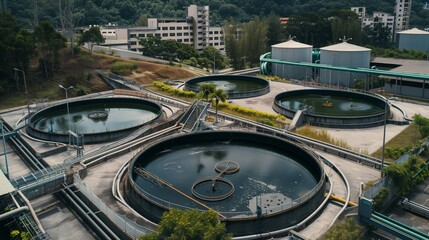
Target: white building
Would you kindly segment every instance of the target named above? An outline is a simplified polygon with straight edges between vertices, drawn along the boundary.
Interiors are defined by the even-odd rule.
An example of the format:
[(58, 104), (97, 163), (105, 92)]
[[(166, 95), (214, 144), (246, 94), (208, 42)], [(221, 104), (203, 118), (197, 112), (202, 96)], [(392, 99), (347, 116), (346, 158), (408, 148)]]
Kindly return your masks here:
[(212, 46), (219, 50), (224, 54), (225, 52), (225, 47), (223, 33), (223, 29), (220, 27), (209, 27), (209, 6), (203, 6), (190, 5), (188, 8), (187, 18), (179, 19), (171, 19), (163, 18), (165, 19), (149, 18), (147, 27), (137, 27), (128, 29), (128, 48), (133, 51), (143, 51), (142, 47), (139, 43), (139, 39), (150, 36), (159, 36), (162, 40), (172, 39), (185, 44), (193, 44), (198, 51), (202, 51), (206, 46)]
[(375, 12), (371, 15), (373, 16), (367, 15), (366, 14), (366, 8), (364, 7), (352, 7), (351, 10), (355, 12), (359, 17), (360, 22), (361, 20), (361, 27), (362, 29), (366, 27), (373, 28), (375, 24), (380, 24), (385, 27), (388, 27), (391, 33), (392, 38), (394, 34), (395, 16), (392, 16), (394, 15), (383, 12)]
[(409, 25), (411, 10), (412, 0), (396, 0), (395, 9), (395, 15), (396, 19), (395, 26), (395, 32), (397, 32), (409, 29)]

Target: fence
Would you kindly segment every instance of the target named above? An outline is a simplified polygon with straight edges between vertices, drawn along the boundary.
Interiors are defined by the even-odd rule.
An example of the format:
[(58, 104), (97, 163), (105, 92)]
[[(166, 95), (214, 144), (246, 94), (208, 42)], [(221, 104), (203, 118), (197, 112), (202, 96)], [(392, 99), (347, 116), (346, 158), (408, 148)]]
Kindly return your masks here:
[[(389, 189), (389, 193), (384, 202), (383, 203), (383, 209), (388, 207), (396, 199), (400, 196), (400, 191), (396, 185), (387, 177), (385, 176), (375, 183), (367, 190), (363, 193), (363, 197), (368, 199), (372, 199), (377, 196), (380, 192), (383, 187)], [(402, 164), (406, 162), (411, 156), (420, 154), (424, 151), (425, 147), (429, 145), (429, 140), (425, 139), (421, 145), (417, 147), (410, 150), (404, 154), (395, 161), (395, 164)]]
[(74, 183), (75, 187), (79, 189), (79, 191), (95, 205), (102, 212), (115, 224), (125, 233), (134, 239), (135, 239), (141, 236), (152, 232), (153, 231), (142, 226), (137, 223), (127, 219), (125, 215), (119, 215), (113, 211), (100, 199), (91, 191), (81, 179), (78, 174), (74, 174)]

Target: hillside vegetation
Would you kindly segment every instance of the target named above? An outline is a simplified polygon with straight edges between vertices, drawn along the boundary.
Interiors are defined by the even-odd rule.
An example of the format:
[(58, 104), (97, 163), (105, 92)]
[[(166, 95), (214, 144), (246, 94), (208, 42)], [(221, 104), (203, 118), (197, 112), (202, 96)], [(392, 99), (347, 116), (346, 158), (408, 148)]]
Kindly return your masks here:
[[(392, 13), (394, 6), (394, 0), (350, 0), (346, 1), (340, 0), (268, 0), (264, 1), (258, 0), (94, 0), (90, 1), (84, 0), (2, 0), (0, 5), (4, 11), (6, 6), (19, 20), (20, 24), (26, 27), (32, 26), (35, 21), (48, 20), (58, 27), (62, 26), (57, 16), (59, 1), (65, 3), (70, 1), (74, 3), (73, 10), (80, 15), (79, 26), (86, 26), (92, 24), (104, 25), (110, 23), (116, 23), (120, 25), (131, 25), (135, 23), (142, 14), (148, 17), (186, 17), (186, 7), (191, 4), (204, 5), (210, 6), (210, 20), (212, 25), (217, 25), (221, 26), (226, 21), (233, 19), (238, 22), (246, 22), (257, 16), (261, 18), (268, 16), (272, 12), (282, 17), (286, 17), (305, 12), (323, 13), (330, 10), (349, 9), (353, 6), (366, 6), (368, 12), (379, 11), (383, 11), (387, 13)], [(429, 11), (422, 8), (426, 0), (414, 0), (411, 18), (411, 25), (419, 27), (429, 27)]]

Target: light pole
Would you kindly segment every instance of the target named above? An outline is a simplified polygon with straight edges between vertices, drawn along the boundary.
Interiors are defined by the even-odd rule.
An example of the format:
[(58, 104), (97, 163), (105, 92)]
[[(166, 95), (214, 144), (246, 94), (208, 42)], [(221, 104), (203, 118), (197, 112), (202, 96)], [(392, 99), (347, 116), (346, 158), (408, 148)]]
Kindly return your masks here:
[(69, 110), (68, 97), (68, 91), (69, 89), (73, 89), (75, 87), (71, 86), (70, 86), (66, 88), (61, 85), (59, 85), (59, 87), (65, 90), (66, 100), (67, 112), (68, 120), (69, 122), (67, 123), (68, 129), (69, 131), (70, 129), (70, 124), (69, 126), (70, 120), (70, 114)]
[(386, 97), (385, 104), (385, 113), (384, 124), (383, 137), (382, 154), (381, 170), (381, 176), (382, 178), (384, 174), (383, 173), (384, 165), (385, 155), (384, 150), (385, 152), (385, 145), (386, 133), (386, 129), (388, 114), (388, 101)]
[(7, 157), (6, 140), (5, 134), (4, 123), (3, 121), (0, 121), (1, 125), (2, 138), (4, 153), (5, 168), (6, 172), (5, 174), (8, 179), (9, 179), (9, 173)]
[(22, 72), (24, 80), (24, 87), (25, 91), (26, 101), (27, 106), (28, 114), (30, 114), (30, 111), (28, 99), (28, 93), (26, 81), (26, 75), (24, 71), (20, 69), (16, 68), (13, 68), (14, 71), (17, 71)]

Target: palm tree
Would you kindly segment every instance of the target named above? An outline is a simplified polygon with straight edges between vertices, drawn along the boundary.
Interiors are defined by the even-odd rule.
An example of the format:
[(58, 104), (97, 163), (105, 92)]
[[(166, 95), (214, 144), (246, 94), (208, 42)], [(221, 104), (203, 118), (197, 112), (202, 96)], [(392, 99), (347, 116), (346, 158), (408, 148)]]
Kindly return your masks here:
[(218, 110), (219, 102), (225, 102), (228, 96), (222, 89), (215, 89), (215, 91), (209, 95), (210, 100), (211, 99), (215, 99), (216, 107), (216, 114), (215, 123), (218, 123)]
[(201, 91), (197, 93), (197, 97), (198, 99), (202, 99), (208, 102), (209, 100), (209, 96), (213, 93), (215, 92), (216, 86), (215, 84), (211, 83), (204, 83), (200, 85)]

